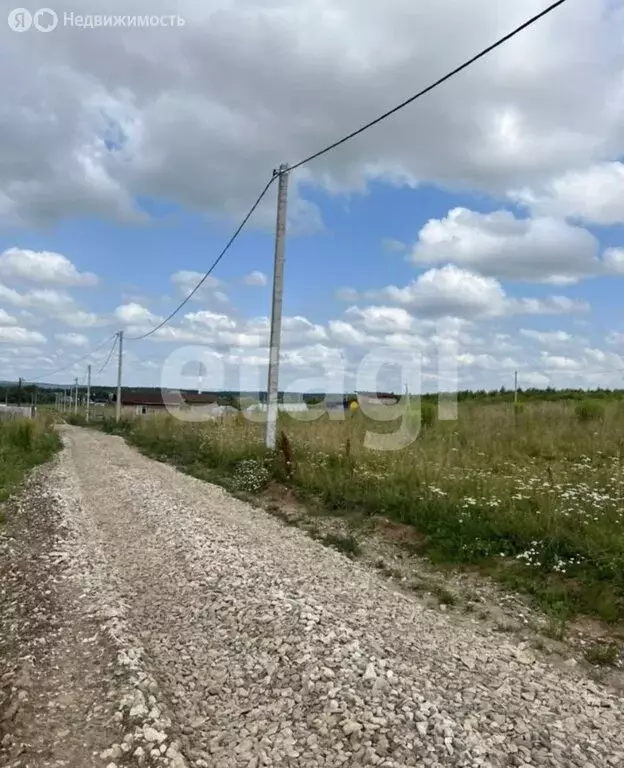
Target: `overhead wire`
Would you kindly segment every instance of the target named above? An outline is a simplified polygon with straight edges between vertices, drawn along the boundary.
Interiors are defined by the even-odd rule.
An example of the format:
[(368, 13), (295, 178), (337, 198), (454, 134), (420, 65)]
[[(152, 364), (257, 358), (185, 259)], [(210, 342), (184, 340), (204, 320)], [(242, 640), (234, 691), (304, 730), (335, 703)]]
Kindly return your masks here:
[(495, 42), (487, 47), (471, 58), (434, 82), (378, 117), (340, 139), (291, 166), (289, 170), (294, 170), (320, 157), (347, 142), (390, 117), (452, 78), (541, 19), (565, 3), (568, 0), (558, 0), (539, 13), (535, 15)]
[[(340, 146), (393, 115), (452, 78), (544, 17), (566, 2), (568, 0), (557, 0), (541, 12), (535, 15), (489, 46), (433, 83), (368, 123), (335, 142), (294, 164), (287, 166), (287, 171), (293, 171)], [(215, 261), (184, 300), (165, 318), (153, 328), (144, 334), (133, 337), (128, 337), (127, 341), (137, 341), (145, 339), (154, 334), (168, 323), (188, 302), (197, 292), (221, 261), (241, 232), (280, 172), (274, 170), (273, 175), (254, 204)]]
[[(558, 0), (546, 8), (434, 82), (386, 112), (345, 136), (320, 150), (287, 167), (289, 171), (295, 170), (328, 153), (397, 113), (455, 76), (564, 4), (568, 0)], [(145, 333), (134, 337), (127, 337), (127, 341), (138, 341), (148, 338), (166, 325), (192, 298), (206, 281), (228, 252), (267, 193), (269, 189), (281, 171), (274, 170), (271, 178), (267, 183), (252, 206), (215, 260), (187, 296), (162, 321)], [(46, 377), (52, 377), (76, 365), (90, 357), (109, 342), (112, 337), (108, 337), (98, 346), (82, 357), (53, 372), (30, 379), (34, 382)], [(106, 361), (98, 373), (102, 371), (110, 361), (118, 339), (115, 333), (115, 341)]]
[(174, 310), (164, 319), (153, 328), (147, 332), (141, 335), (133, 337), (127, 337), (127, 341), (138, 341), (147, 338), (155, 333), (167, 324), (190, 300), (197, 292), (216, 268), (237, 238), (263, 199), (279, 173), (275, 170), (272, 177), (268, 182), (219, 255), (192, 290)]
[(54, 371), (45, 373), (39, 376), (29, 379), (29, 382), (35, 382), (48, 377), (52, 377), (69, 369), (91, 357), (113, 339), (113, 336), (109, 336), (93, 349), (81, 357)]
[(117, 334), (115, 334), (113, 344), (110, 350), (105, 362), (95, 374), (97, 376), (101, 374), (108, 365), (117, 346), (118, 342), (118, 338), (119, 338)]

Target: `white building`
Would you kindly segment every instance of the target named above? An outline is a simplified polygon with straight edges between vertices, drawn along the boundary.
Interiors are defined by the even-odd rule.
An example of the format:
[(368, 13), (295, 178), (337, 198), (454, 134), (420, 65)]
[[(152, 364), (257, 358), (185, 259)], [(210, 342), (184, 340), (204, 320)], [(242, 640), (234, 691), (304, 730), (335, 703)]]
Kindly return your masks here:
[[(291, 413), (299, 413), (308, 411), (308, 407), (306, 403), (303, 402), (299, 403), (282, 403), (278, 404), (278, 409), (280, 412)], [(267, 404), (261, 403), (257, 403), (246, 408), (246, 412), (255, 413), (266, 413), (268, 408)]]

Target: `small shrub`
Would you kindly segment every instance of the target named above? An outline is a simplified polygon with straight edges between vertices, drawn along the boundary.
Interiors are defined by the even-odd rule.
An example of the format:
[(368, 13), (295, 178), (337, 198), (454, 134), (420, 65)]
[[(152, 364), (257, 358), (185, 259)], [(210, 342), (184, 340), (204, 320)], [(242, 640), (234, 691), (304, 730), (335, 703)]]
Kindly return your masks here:
[(620, 649), (616, 643), (602, 644), (604, 643), (597, 643), (585, 649), (585, 659), (590, 663), (597, 666), (613, 666), (618, 660), (620, 653)]
[(267, 486), (270, 479), (270, 473), (262, 461), (252, 459), (248, 459), (238, 463), (235, 468), (232, 479), (232, 485), (235, 490), (243, 492), (253, 493), (257, 493), (263, 490)]
[(39, 417), (35, 420), (0, 421), (0, 500), (7, 498), (19, 484), (28, 470), (50, 458), (54, 452), (62, 446), (59, 434), (54, 430), (54, 420), (46, 417)]
[(86, 418), (81, 414), (71, 414), (66, 417), (66, 422), (71, 425), (76, 426), (86, 426), (87, 424)]
[(9, 443), (25, 452), (30, 452), (33, 442), (33, 435), (34, 429), (33, 422), (29, 421), (16, 421), (9, 428), (8, 433)]
[(605, 409), (603, 403), (593, 400), (585, 400), (576, 405), (575, 412), (578, 420), (583, 423), (600, 420), (604, 419)]
[(435, 403), (425, 402), (420, 403), (421, 417), (421, 425), (427, 428), (431, 427), (436, 423), (437, 409)]
[(567, 622), (565, 618), (559, 617), (553, 617), (547, 626), (542, 630), (542, 634), (547, 637), (557, 641), (563, 641), (567, 633)]
[(361, 553), (361, 548), (357, 540), (352, 536), (348, 536), (333, 534), (328, 534), (321, 539), (321, 542), (326, 546), (331, 547), (341, 552), (351, 558), (356, 557)]
[(293, 452), (290, 441), (283, 429), (280, 433), (278, 441), (278, 451), (283, 456), (285, 473), (288, 478), (292, 476), (294, 468), (294, 461)]
[(457, 603), (457, 599), (455, 595), (442, 585), (436, 585), (432, 588), (432, 592), (442, 605), (452, 606)]

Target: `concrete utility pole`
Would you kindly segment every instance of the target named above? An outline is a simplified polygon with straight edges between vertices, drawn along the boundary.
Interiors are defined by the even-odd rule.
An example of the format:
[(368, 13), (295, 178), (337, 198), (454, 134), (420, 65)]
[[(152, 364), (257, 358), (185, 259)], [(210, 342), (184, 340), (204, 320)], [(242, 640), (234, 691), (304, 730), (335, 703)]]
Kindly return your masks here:
[(281, 337), (284, 266), (289, 168), (287, 164), (282, 164), (274, 174), (279, 174), (275, 247), (275, 255), (273, 289), (270, 340), (270, 352), (268, 374), (267, 403), (266, 446), (270, 449), (275, 449), (278, 409), (279, 361)]
[(518, 400), (518, 371), (515, 371), (514, 380), (514, 404), (517, 404)]
[(75, 378), (74, 399), (74, 415), (77, 415), (78, 411), (78, 378)]
[(123, 344), (123, 331), (118, 331), (118, 369), (117, 388), (116, 407), (116, 421), (119, 422), (121, 418), (121, 405), (122, 377)]
[(88, 424), (90, 417), (90, 410), (91, 388), (91, 377), (92, 367), (90, 363), (87, 368), (87, 382), (86, 405), (86, 410), (85, 417)]

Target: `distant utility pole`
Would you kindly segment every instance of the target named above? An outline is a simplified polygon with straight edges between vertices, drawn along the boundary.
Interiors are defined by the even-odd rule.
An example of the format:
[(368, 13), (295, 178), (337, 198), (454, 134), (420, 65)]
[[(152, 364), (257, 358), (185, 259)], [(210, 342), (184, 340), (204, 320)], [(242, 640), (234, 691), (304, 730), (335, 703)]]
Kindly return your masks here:
[(278, 411), (279, 364), (281, 335), (283, 294), (284, 265), (289, 169), (288, 164), (282, 164), (274, 174), (279, 174), (279, 184), (278, 188), (274, 271), (272, 306), (270, 338), (270, 350), (268, 374), (267, 398), (266, 446), (270, 449), (275, 449)]
[(87, 368), (87, 382), (86, 405), (86, 410), (85, 417), (88, 424), (90, 417), (90, 411), (91, 389), (91, 377), (92, 367), (90, 363)]
[(74, 399), (74, 415), (77, 415), (78, 411), (78, 378), (75, 378)]
[(118, 331), (118, 369), (117, 386), (116, 409), (116, 421), (119, 422), (121, 418), (121, 405), (122, 377), (123, 346), (123, 331)]
[(514, 377), (514, 404), (517, 404), (518, 400), (518, 372), (516, 369)]
[(19, 377), (18, 384), (18, 406), (21, 407), (22, 405), (22, 387), (23, 381), (22, 377)]

